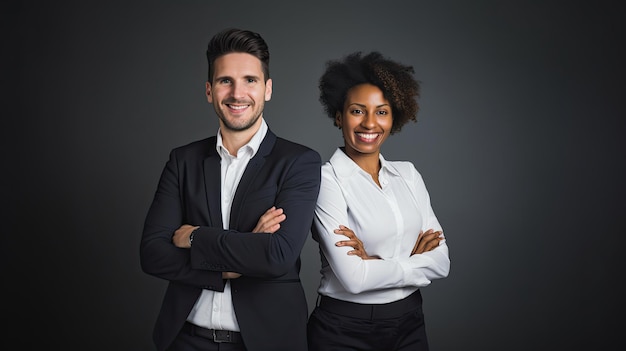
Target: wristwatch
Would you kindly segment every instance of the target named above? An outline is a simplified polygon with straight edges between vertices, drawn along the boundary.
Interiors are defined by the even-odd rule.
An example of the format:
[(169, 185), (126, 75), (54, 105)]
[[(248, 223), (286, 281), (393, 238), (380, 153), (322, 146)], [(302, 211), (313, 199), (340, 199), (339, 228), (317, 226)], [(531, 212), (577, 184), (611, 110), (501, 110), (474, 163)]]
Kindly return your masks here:
[(197, 228), (195, 228), (191, 233), (189, 237), (189, 245), (191, 246), (194, 239), (194, 235), (197, 229), (199, 229), (199, 227)]

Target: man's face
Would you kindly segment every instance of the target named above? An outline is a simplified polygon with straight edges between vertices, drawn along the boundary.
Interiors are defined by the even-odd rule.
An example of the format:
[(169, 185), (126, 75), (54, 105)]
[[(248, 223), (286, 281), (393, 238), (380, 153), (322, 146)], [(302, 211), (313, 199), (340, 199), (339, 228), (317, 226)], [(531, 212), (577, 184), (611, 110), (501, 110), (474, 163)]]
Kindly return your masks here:
[(265, 82), (260, 59), (246, 53), (230, 53), (217, 58), (214, 63), (214, 74), (211, 82), (206, 82), (206, 94), (209, 103), (213, 104), (220, 121), (220, 127), (225, 130), (232, 131), (244, 131), (258, 124), (262, 115), (265, 101), (270, 101), (272, 92), (272, 82), (270, 78)]

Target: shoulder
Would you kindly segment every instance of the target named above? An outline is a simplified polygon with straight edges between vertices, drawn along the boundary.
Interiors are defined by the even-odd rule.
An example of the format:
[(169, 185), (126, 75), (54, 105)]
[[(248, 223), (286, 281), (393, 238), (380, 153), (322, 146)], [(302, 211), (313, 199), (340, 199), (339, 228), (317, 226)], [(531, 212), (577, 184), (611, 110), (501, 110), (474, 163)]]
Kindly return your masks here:
[(292, 141), (281, 137), (276, 137), (276, 141), (275, 146), (273, 152), (276, 152), (282, 155), (290, 155), (297, 156), (305, 154), (316, 159), (321, 163), (321, 157), (317, 151), (307, 146)]
[(313, 152), (317, 153), (318, 152), (309, 147), (299, 143), (280, 137), (276, 137), (276, 146), (280, 148), (281, 150), (286, 149), (283, 151), (293, 150), (300, 153), (303, 152)]
[(420, 179), (421, 175), (412, 162), (408, 161), (386, 161), (387, 165), (393, 170), (394, 170), (402, 177), (408, 180)]
[(178, 158), (195, 158), (199, 157), (203, 158), (207, 157), (213, 153), (216, 153), (215, 148), (216, 143), (217, 139), (215, 135), (204, 139), (194, 141), (184, 145), (172, 149), (171, 154)]

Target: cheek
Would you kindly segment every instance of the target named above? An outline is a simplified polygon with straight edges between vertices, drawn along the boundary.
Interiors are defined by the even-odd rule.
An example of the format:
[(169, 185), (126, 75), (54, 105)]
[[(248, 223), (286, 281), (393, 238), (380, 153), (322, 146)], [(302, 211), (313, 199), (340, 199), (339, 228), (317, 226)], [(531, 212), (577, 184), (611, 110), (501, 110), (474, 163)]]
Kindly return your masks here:
[(353, 137), (354, 139), (354, 134), (349, 129), (344, 126), (345, 127), (341, 129), (341, 134), (344, 140), (352, 140)]
[(385, 120), (380, 122), (380, 125), (383, 129), (387, 135), (391, 132), (391, 127), (393, 127), (393, 119), (389, 118), (390, 119), (385, 119)]

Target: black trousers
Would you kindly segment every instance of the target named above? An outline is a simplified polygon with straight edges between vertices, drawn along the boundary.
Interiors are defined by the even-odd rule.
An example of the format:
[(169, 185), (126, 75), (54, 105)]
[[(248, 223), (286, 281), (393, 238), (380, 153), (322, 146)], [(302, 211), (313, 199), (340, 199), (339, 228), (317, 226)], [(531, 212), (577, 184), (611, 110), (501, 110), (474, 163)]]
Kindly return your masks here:
[(322, 296), (318, 300), (318, 304), (310, 315), (308, 323), (308, 351), (428, 351), (429, 349), (424, 320), (421, 295), (418, 289), (414, 294), (402, 300), (388, 304), (372, 305), (357, 304), (338, 300)]

